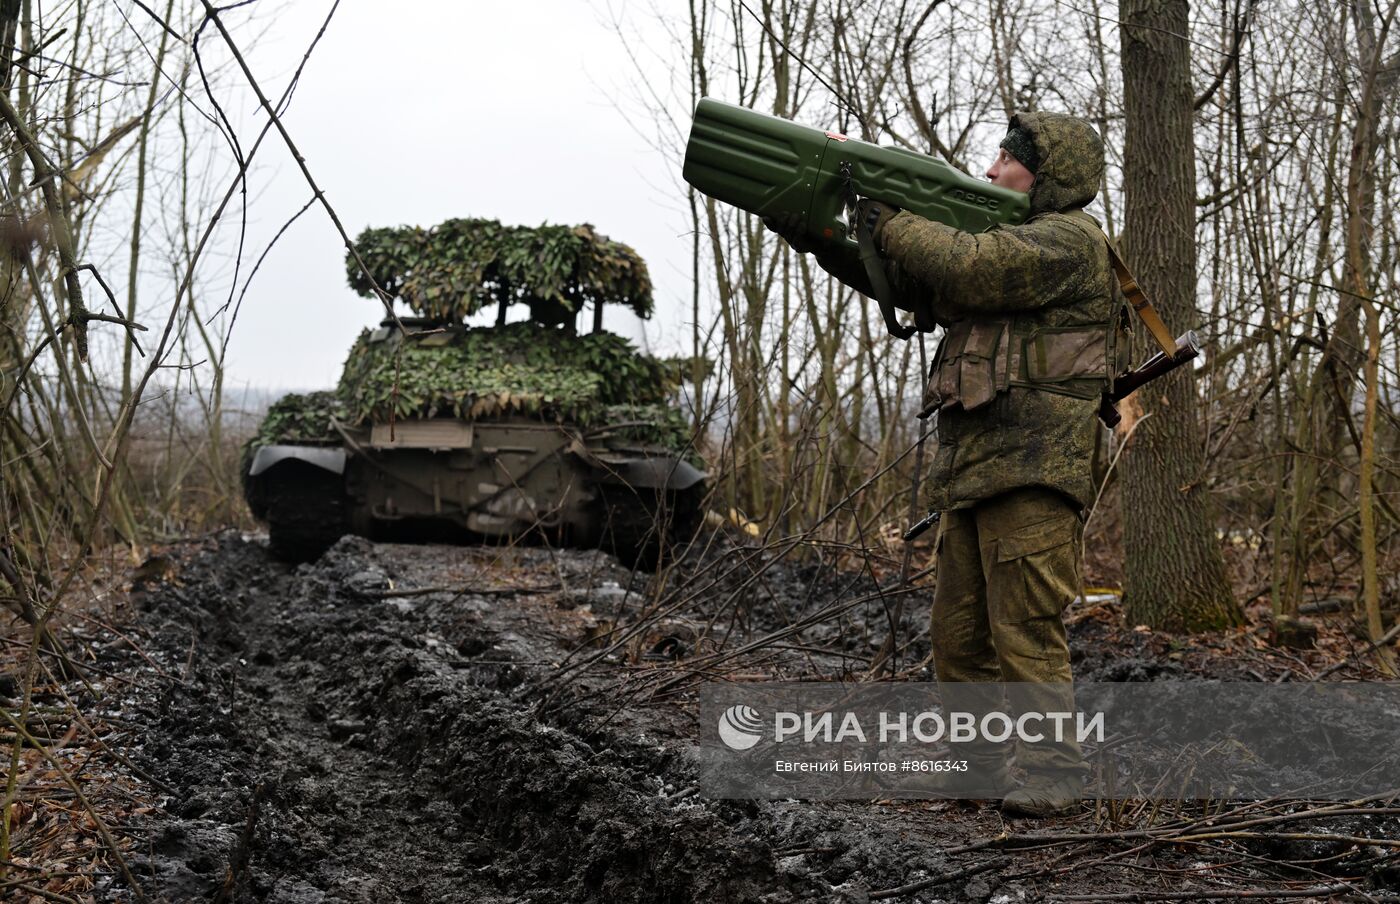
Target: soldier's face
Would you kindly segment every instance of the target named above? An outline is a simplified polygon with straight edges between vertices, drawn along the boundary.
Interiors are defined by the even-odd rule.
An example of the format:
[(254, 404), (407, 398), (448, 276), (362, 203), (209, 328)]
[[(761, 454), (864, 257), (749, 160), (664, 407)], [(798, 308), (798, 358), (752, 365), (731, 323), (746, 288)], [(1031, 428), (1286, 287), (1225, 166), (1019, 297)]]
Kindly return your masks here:
[(997, 156), (985, 174), (993, 185), (1028, 194), (1034, 182), (1034, 174), (1006, 150), (999, 148)]

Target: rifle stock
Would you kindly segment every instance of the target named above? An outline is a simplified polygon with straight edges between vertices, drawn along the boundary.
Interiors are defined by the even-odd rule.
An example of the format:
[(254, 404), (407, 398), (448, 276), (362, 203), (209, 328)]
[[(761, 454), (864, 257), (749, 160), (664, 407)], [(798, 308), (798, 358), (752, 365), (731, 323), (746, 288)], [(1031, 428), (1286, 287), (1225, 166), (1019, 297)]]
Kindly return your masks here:
[(1189, 330), (1176, 339), (1176, 351), (1170, 358), (1159, 351), (1138, 367), (1119, 376), (1114, 380), (1113, 389), (1105, 392), (1101, 398), (1099, 416), (1105, 425), (1111, 428), (1116, 426), (1121, 419), (1116, 404), (1148, 383), (1163, 376), (1197, 357), (1200, 351), (1199, 339), (1194, 331)]

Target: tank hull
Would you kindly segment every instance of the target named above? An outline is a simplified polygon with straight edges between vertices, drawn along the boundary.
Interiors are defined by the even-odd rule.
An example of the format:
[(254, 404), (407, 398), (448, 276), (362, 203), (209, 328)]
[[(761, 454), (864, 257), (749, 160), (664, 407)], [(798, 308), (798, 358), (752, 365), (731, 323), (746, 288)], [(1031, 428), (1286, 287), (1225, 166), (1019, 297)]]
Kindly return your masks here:
[(313, 558), (346, 532), (381, 539), (454, 539), (495, 542), (536, 539), (560, 545), (604, 548), (616, 553), (625, 563), (652, 569), (677, 542), (690, 538), (700, 522), (706, 475), (667, 449), (611, 442), (607, 429), (587, 431), (520, 418), (487, 423), (436, 417), (341, 429), (341, 445), (285, 444), (255, 448), (244, 474), (245, 493), (254, 514), (268, 524), (273, 552), (292, 560)]

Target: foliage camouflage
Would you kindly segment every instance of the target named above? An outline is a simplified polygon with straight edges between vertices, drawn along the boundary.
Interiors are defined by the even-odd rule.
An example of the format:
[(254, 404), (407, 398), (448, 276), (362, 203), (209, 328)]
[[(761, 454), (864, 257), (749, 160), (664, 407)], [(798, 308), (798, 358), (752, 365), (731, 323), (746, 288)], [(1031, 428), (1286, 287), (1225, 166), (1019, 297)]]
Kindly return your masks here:
[(621, 404), (663, 404), (676, 385), (667, 369), (653, 358), (638, 354), (624, 338), (605, 332), (576, 336), (526, 321), (501, 327), (453, 330), (449, 338), (440, 333), (415, 334), (401, 341), (371, 342), (369, 331), (363, 332), (351, 350), (338, 390), (353, 424), (396, 417), (451, 415), (468, 420), (516, 413), (594, 423), (607, 406)]
[(339, 443), (342, 439), (332, 425), (332, 419), (345, 420), (345, 406), (335, 392), (319, 391), (305, 394), (294, 393), (284, 396), (271, 406), (250, 443), (250, 447), (286, 442), (305, 443)]
[(694, 433), (690, 419), (684, 411), (674, 405), (654, 403), (650, 404), (628, 404), (605, 406), (598, 421), (607, 427), (604, 439), (609, 446), (615, 447), (631, 443), (659, 446), (680, 454), (699, 469), (705, 465), (693, 443)]
[[(372, 331), (364, 330), (351, 349), (336, 391), (287, 396), (274, 405), (251, 444), (340, 442), (331, 418), (349, 426), (392, 419), (454, 417), (466, 420), (521, 415), (600, 431), (609, 444), (652, 443), (678, 451), (690, 449), (692, 432), (689, 417), (668, 402), (671, 395), (693, 373), (696, 362), (683, 358), (661, 360), (638, 353), (626, 339), (603, 331), (581, 336), (531, 321), (488, 328), (462, 327), (462, 319), (497, 301), (556, 303), (575, 313), (584, 304), (599, 301), (629, 304), (641, 317), (651, 314), (651, 287), (645, 264), (631, 248), (596, 234), (590, 226), (507, 227), (488, 219), (453, 219), (429, 230), (410, 227), (365, 230), (358, 239), (359, 252), (381, 287), (404, 300), (417, 315), (452, 324), (442, 329), (371, 341)], [(348, 264), (351, 287), (364, 296), (372, 295), (371, 285), (351, 259)]]
[(347, 426), (398, 418), (450, 416), (471, 420), (521, 414), (559, 422), (568, 421), (586, 428), (606, 428), (609, 442), (654, 444), (680, 451), (690, 446), (692, 431), (688, 416), (668, 400), (687, 373), (676, 363), (638, 354), (624, 338), (606, 332), (576, 337), (526, 321), (501, 327), (455, 330), (450, 343), (437, 345), (442, 333), (411, 334), (397, 357), (398, 339), (370, 343), (370, 330), (363, 331), (352, 348), (337, 391), (287, 395), (272, 406), (248, 448), (279, 443), (340, 443), (332, 418)]
[[(504, 226), (494, 219), (450, 219), (430, 229), (409, 226), (365, 229), (355, 241), (361, 257), (381, 289), (402, 300), (419, 316), (459, 322), (480, 310), (501, 303), (553, 302), (576, 314), (585, 304), (600, 302), (629, 305), (641, 318), (649, 317), (653, 309), (652, 288), (646, 265), (631, 247), (599, 235), (587, 224), (576, 227), (543, 225), (538, 227)], [(373, 287), (351, 257), (346, 256), (350, 286), (362, 296), (373, 297)]]

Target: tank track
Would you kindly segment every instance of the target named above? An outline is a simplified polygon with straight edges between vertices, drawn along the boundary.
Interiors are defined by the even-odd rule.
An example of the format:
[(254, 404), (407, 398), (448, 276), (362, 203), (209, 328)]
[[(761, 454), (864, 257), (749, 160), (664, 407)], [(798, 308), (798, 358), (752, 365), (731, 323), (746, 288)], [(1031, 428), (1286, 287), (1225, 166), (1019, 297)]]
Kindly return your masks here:
[(298, 562), (315, 560), (349, 530), (347, 506), (342, 478), (316, 468), (285, 466), (268, 481), (263, 497), (271, 551), (279, 559)]
[(653, 571), (679, 554), (701, 526), (706, 486), (702, 483), (683, 491), (660, 491), (636, 489), (628, 487), (609, 487), (601, 494), (607, 515), (600, 547), (613, 553), (625, 567)]

